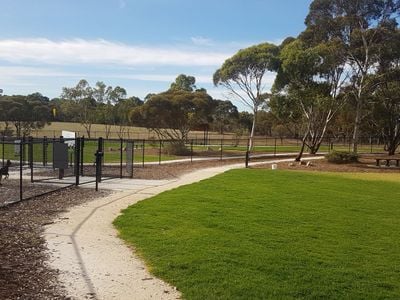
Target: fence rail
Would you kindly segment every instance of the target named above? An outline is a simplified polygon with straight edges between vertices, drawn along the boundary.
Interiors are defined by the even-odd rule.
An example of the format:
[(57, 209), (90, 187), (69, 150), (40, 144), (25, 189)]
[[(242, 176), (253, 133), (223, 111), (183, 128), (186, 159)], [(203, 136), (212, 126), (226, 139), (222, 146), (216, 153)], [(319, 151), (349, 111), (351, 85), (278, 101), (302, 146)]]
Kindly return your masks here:
[[(74, 139), (35, 137), (20, 138), (0, 137), (0, 157), (3, 168), (10, 159), (11, 165), (9, 169), (10, 177), (7, 181), (3, 180), (0, 188), (5, 192), (0, 194), (0, 205), (28, 199), (74, 185), (79, 185), (93, 182), (97, 183), (108, 178), (134, 177), (134, 168), (142, 168), (149, 164), (160, 165), (169, 162), (190, 162), (204, 160), (222, 160), (235, 159), (247, 162), (250, 160), (274, 157), (280, 155), (295, 155), (301, 149), (301, 139), (292, 137), (256, 137), (253, 142), (254, 147), (248, 150), (249, 140), (229, 137), (215, 139), (193, 138), (181, 143), (171, 140), (141, 139), (111, 139), (78, 137)], [(351, 151), (351, 138), (325, 137), (318, 152), (326, 153), (334, 150)], [(382, 140), (376, 137), (362, 137), (358, 146), (359, 153), (384, 153), (384, 147)], [(63, 149), (65, 164), (61, 169), (59, 165), (59, 149)]]

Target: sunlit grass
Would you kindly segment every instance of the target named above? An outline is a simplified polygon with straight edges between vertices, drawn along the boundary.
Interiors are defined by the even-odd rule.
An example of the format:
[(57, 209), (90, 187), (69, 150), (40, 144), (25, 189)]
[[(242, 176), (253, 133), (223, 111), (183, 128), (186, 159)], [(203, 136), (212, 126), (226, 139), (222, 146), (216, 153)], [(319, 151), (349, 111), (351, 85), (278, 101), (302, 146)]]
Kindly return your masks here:
[(133, 246), (144, 259), (153, 273), (177, 287), (186, 299), (390, 299), (396, 299), (400, 294), (400, 231), (400, 183), (391, 182), (390, 174), (339, 174), (298, 172), (278, 170), (234, 170), (211, 179), (163, 193), (153, 198), (141, 202), (125, 210), (115, 223), (123, 239)]

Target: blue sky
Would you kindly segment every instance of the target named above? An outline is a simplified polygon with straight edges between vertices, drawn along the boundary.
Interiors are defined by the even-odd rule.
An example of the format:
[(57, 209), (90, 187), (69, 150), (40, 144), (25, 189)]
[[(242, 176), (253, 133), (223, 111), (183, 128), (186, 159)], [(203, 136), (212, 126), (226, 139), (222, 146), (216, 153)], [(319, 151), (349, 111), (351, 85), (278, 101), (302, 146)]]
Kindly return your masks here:
[[(197, 86), (206, 88), (212, 96), (223, 99), (227, 98), (225, 91), (212, 85), (212, 75), (225, 60), (242, 48), (263, 42), (279, 43), (288, 36), (295, 36), (304, 29), (304, 22), (311, 0), (205, 0), (199, 1), (165, 0), (0, 0), (0, 88), (7, 94), (26, 94), (38, 91), (51, 98), (59, 96), (63, 86), (73, 86), (82, 78), (86, 78), (93, 87), (97, 81), (102, 81), (108, 85), (118, 85), (127, 89), (129, 96), (137, 96), (142, 98), (149, 93), (154, 93), (166, 90), (177, 75), (184, 74), (195, 76), (197, 80)], [(274, 75), (270, 73), (266, 79), (267, 86), (272, 83)]]

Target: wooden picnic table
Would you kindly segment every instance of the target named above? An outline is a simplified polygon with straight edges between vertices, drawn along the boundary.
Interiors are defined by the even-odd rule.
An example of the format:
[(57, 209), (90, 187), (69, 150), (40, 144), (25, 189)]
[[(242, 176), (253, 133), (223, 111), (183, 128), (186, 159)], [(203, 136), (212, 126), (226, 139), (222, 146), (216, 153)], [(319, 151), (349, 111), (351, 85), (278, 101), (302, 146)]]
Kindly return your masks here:
[(389, 167), (390, 166), (390, 162), (393, 161), (396, 163), (396, 167), (399, 167), (400, 165), (400, 158), (398, 157), (379, 157), (375, 158), (376, 162), (376, 166), (380, 166), (381, 165), (380, 162), (382, 161), (386, 161), (385, 166)]

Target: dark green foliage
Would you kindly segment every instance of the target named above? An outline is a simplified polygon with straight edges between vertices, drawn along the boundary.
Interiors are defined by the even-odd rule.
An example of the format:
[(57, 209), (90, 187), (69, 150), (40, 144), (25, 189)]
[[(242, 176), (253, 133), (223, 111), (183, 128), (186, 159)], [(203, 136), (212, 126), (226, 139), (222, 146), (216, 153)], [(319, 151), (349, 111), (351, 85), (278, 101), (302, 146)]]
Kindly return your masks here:
[(8, 122), (14, 125), (16, 136), (29, 136), (32, 130), (43, 128), (45, 124), (49, 123), (51, 119), (51, 114), (50, 110), (49, 99), (39, 93), (35, 93), (27, 96), (18, 95), (8, 96), (0, 96), (0, 121), (6, 121), (6, 128), (4, 129), (4, 133), (9, 134), (10, 130)]
[(357, 153), (351, 152), (333, 151), (325, 156), (329, 162), (338, 164), (342, 164), (353, 163), (358, 161), (358, 157)]

